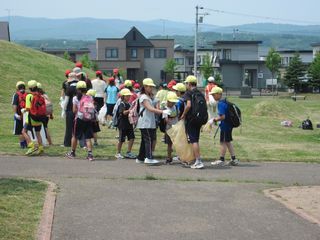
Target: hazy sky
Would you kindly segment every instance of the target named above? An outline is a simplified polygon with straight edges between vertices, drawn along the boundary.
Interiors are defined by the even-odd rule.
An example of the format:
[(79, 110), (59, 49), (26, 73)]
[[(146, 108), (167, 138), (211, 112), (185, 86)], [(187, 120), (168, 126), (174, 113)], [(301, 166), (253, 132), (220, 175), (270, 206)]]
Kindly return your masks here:
[(301, 24), (320, 24), (320, 16), (319, 12), (320, 4), (320, 0), (266, 0), (262, 1), (256, 0), (219, 0), (157, 0), (159, 1), (148, 0), (85, 0), (0, 0), (0, 16), (7, 16), (9, 8), (12, 15), (35, 17), (60, 18), (91, 17), (96, 18), (118, 18), (132, 20), (142, 20), (164, 19), (187, 22), (194, 22), (195, 10), (197, 3), (205, 8), (243, 14), (260, 16), (269, 18), (257, 18), (249, 16), (222, 13), (218, 13), (214, 11), (206, 10), (210, 15), (205, 17), (205, 23), (219, 25), (232, 25), (257, 22), (271, 22)]

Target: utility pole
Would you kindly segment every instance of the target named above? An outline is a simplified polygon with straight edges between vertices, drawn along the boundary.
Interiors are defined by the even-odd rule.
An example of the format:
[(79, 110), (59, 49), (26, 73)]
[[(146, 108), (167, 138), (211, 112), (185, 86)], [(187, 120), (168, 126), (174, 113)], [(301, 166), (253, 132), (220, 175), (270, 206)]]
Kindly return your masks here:
[(196, 9), (196, 27), (195, 32), (194, 49), (194, 76), (197, 77), (197, 44), (198, 32), (199, 18), (198, 20), (199, 12), (199, 7), (197, 4)]
[(233, 32), (233, 39), (235, 42), (236, 38), (236, 32), (239, 32), (239, 29), (235, 29), (234, 27)]

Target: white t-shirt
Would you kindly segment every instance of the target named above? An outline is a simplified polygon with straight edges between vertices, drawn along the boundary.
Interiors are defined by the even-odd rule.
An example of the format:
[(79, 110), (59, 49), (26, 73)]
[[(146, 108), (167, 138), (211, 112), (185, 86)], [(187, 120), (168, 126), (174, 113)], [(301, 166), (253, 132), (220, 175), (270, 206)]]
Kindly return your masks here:
[(95, 79), (91, 81), (92, 85), (92, 89), (96, 91), (96, 93), (95, 97), (100, 98), (104, 98), (105, 94), (105, 90), (107, 87), (107, 86), (106, 82), (100, 79)]
[(139, 99), (140, 107), (140, 114), (143, 110), (142, 117), (141, 115), (138, 120), (137, 127), (139, 129), (155, 129), (156, 127), (155, 113), (152, 112), (146, 109), (144, 111), (143, 101), (147, 100), (152, 107), (153, 105), (153, 101), (148, 95), (144, 94), (142, 94)]
[(78, 110), (76, 114), (76, 118), (82, 119), (83, 117), (82, 113), (80, 111), (79, 113), (80, 106), (80, 102), (77, 97), (78, 96), (74, 96), (72, 100), (74, 106), (75, 105), (76, 105)]

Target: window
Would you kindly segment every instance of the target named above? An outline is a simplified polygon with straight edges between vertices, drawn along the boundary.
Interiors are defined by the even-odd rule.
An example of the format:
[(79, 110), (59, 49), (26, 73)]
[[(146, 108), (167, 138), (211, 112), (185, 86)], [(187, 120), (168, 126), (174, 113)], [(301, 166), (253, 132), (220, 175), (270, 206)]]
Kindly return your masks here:
[(192, 57), (188, 57), (188, 65), (194, 65), (194, 58)]
[(175, 63), (176, 61), (177, 65), (184, 65), (184, 58), (175, 58)]
[(165, 49), (155, 49), (154, 52), (154, 57), (157, 58), (167, 58), (167, 50)]
[(151, 49), (147, 48), (145, 49), (144, 50), (144, 58), (151, 58)]
[(132, 49), (131, 49), (130, 53), (130, 57), (133, 58), (137, 58), (138, 57), (137, 54), (138, 56), (137, 50), (138, 49), (134, 48)]
[(231, 60), (231, 49), (223, 49), (223, 59), (226, 60)]
[(106, 51), (106, 58), (118, 58), (118, 48), (107, 48)]

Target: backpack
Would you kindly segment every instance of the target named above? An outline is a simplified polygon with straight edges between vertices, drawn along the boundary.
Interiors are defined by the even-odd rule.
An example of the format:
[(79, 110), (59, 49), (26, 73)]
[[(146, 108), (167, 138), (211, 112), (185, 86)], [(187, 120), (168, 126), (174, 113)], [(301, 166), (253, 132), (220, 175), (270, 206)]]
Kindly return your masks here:
[(305, 130), (313, 130), (313, 125), (310, 119), (309, 118), (305, 120), (304, 120), (301, 125), (302, 129)]
[(39, 93), (32, 93), (33, 96), (31, 104), (30, 113), (30, 117), (35, 121), (43, 121), (43, 120), (46, 116), (46, 106), (44, 97)]
[(84, 95), (81, 97), (80, 104), (79, 112), (82, 113), (82, 120), (85, 121), (91, 121), (95, 119), (95, 108), (94, 103), (92, 97), (87, 95)]
[(27, 93), (25, 92), (23, 93), (19, 91), (16, 92), (18, 96), (18, 112), (21, 112), (21, 109), (24, 109), (26, 106), (26, 99)]
[(51, 101), (49, 100), (48, 96), (44, 95), (45, 102), (46, 108), (46, 115), (51, 115), (53, 112), (53, 105)]
[(197, 90), (193, 92), (191, 102), (191, 119), (192, 123), (198, 126), (201, 126), (207, 123), (208, 119), (207, 105), (206, 103), (205, 96), (198, 90)]
[(119, 99), (114, 107), (113, 111), (112, 122), (112, 126), (114, 127), (118, 127), (119, 123), (119, 106), (120, 106), (122, 102), (121, 99)]
[(241, 111), (238, 106), (231, 102), (227, 101), (227, 99), (223, 100), (227, 103), (228, 109), (227, 108), (228, 114), (226, 116), (226, 122), (232, 126), (234, 128), (236, 128), (240, 126), (242, 122), (241, 115)]
[(139, 118), (140, 117), (142, 116), (145, 109), (145, 107), (140, 113), (140, 107), (139, 98), (137, 98), (137, 99), (133, 101), (131, 107), (130, 106), (129, 111), (128, 118), (131, 125), (136, 126)]

